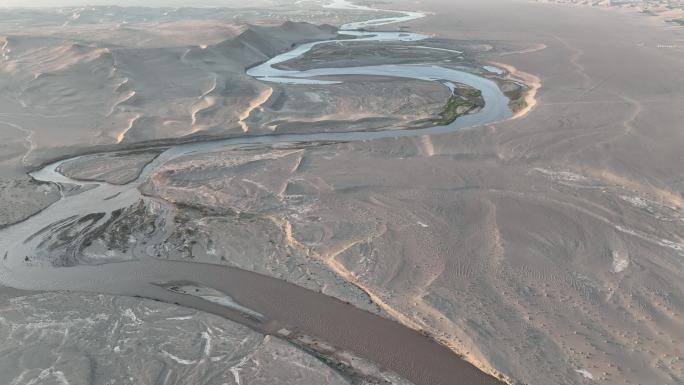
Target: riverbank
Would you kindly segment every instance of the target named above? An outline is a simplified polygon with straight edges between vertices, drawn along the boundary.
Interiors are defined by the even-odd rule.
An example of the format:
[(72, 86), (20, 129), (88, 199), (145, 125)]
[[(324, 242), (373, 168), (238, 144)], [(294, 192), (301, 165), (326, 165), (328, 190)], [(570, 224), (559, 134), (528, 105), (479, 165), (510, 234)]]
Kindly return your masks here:
[[(222, 315), (284, 338), (282, 330), (293, 330), (298, 339), (294, 343), (329, 359), (343, 357), (350, 352), (392, 371), (417, 384), (444, 384), (456, 378), (494, 384), (500, 381), (482, 373), (433, 340), (417, 332), (334, 299), (272, 278), (258, 277), (243, 270), (223, 268), (198, 263), (182, 264), (167, 261), (135, 260), (135, 246), (129, 256), (117, 256), (99, 246), (100, 229), (118, 223), (124, 209), (143, 199), (137, 188), (150, 177), (156, 178), (158, 169), (173, 159), (201, 154), (237, 146), (253, 145), (264, 146), (303, 142), (340, 142), (403, 137), (453, 131), (465, 127), (498, 121), (510, 117), (508, 101), (494, 81), (454, 69), (431, 66), (412, 66), (383, 65), (337, 69), (320, 69), (285, 73), (270, 66), (294, 54), (286, 52), (261, 66), (253, 67), (247, 73), (265, 79), (292, 82), (297, 79), (311, 79), (321, 76), (351, 75), (399, 77), (426, 81), (447, 80), (443, 87), (453, 89), (453, 82), (467, 84), (478, 90), (477, 95), (484, 103), (477, 112), (466, 116), (450, 117), (445, 126), (419, 130), (272, 135), (172, 146), (158, 155), (131, 160), (143, 171), (131, 175), (131, 162), (114, 167), (110, 162), (104, 162), (105, 170), (81, 172), (78, 177), (104, 180), (111, 177), (116, 184), (101, 182), (68, 195), (39, 214), (17, 225), (1, 230), (1, 246), (6, 250), (1, 281), (21, 286), (31, 282), (50, 290), (72, 290), (145, 297), (188, 306)], [(171, 292), (156, 285), (171, 281), (186, 280), (193, 276), (197, 284), (221, 291), (276, 323), (277, 329), (264, 328), (252, 317), (243, 317), (244, 312), (180, 292)], [(74, 161), (67, 160), (51, 164), (31, 174), (36, 179), (77, 186), (86, 183), (61, 175)], [(373, 33), (367, 40), (412, 40), (424, 37), (415, 34)], [(142, 243), (157, 238), (156, 231), (166, 232), (171, 224), (164, 221), (142, 222), (153, 230)], [(316, 344), (305, 343), (311, 336), (334, 349), (318, 349)], [(421, 360), (404, 350), (404, 346), (412, 346), (420, 351)], [(297, 55), (307, 51), (305, 44), (292, 51)], [(266, 295), (251, 299), (249, 294), (259, 292)], [(352, 367), (353, 371), (341, 371), (351, 376), (360, 367)], [(49, 239), (61, 239), (66, 242), (50, 243)], [(78, 281), (84, 274), (90, 278), (85, 282)], [(373, 25), (396, 21), (389, 18)], [(152, 212), (173, 212), (156, 208)], [(121, 280), (128, 276), (134, 276), (134, 280)], [(48, 272), (50, 279), (39, 278)], [(348, 365), (348, 360), (334, 364)], [(257, 285), (251, 290), (247, 282)], [(93, 247), (103, 254), (92, 253)]]

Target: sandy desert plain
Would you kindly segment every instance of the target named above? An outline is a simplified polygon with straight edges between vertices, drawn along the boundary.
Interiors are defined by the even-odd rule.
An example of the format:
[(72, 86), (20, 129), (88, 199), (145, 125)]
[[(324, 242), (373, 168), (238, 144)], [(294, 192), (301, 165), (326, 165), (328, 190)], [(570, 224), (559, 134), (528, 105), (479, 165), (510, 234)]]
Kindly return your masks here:
[(263, 1), (210, 8), (173, 7), (0, 7), (0, 384), (47, 384), (639, 384), (684, 384), (684, 28), (672, 19), (682, 7), (658, 2), (658, 15), (642, 11), (653, 2), (616, 6), (595, 2), (397, 0), (361, 2)]

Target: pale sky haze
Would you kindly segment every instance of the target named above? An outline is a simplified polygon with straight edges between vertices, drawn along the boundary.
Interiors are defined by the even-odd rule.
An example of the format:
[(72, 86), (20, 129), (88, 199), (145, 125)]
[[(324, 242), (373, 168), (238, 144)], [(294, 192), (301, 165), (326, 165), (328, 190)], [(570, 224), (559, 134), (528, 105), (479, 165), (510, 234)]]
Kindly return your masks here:
[(126, 6), (172, 7), (187, 6), (199, 7), (216, 6), (229, 6), (234, 7), (238, 6), (242, 7), (258, 5), (255, 3), (262, 3), (262, 1), (226, 0), (130, 0), (0, 0), (0, 7), (51, 7), (74, 6), (84, 6), (88, 5), (93, 6), (111, 5)]

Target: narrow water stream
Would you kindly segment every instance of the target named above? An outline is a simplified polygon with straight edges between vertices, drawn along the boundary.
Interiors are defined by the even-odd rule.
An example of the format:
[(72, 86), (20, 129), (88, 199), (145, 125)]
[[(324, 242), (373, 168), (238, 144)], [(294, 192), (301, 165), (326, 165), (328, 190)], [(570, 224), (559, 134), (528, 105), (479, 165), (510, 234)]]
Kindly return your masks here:
[[(329, 84), (321, 76), (365, 75), (390, 76), (439, 82), (446, 87), (453, 87), (453, 83), (464, 83), (482, 91), (485, 105), (479, 112), (458, 118), (450, 125), (418, 129), (370, 132), (288, 134), (238, 138), (172, 146), (147, 165), (136, 180), (126, 185), (83, 182), (66, 177), (59, 172), (60, 165), (70, 159), (53, 163), (30, 175), (40, 181), (94, 187), (75, 195), (65, 196), (38, 214), (20, 223), (0, 230), (0, 285), (29, 290), (67, 290), (144, 297), (182, 305), (218, 314), (247, 325), (265, 333), (273, 333), (284, 326), (319, 338), (341, 349), (352, 352), (402, 376), (418, 385), (437, 384), (501, 384), (498, 380), (486, 375), (434, 341), (397, 323), (358, 309), (333, 298), (269, 277), (238, 269), (214, 265), (159, 260), (152, 258), (93, 266), (54, 267), (48, 263), (26, 263), (25, 256), (32, 255), (41, 243), (50, 242), (50, 232), (43, 230), (74, 217), (80, 217), (94, 213), (105, 213), (104, 221), (113, 211), (133, 205), (142, 198), (138, 188), (146, 179), (168, 161), (183, 155), (206, 153), (239, 146), (330, 141), (354, 141), (444, 133), (463, 128), (501, 121), (511, 117), (507, 99), (493, 81), (469, 73), (432, 65), (386, 65), (294, 71), (275, 69), (274, 65), (301, 56), (317, 45), (338, 40), (330, 40), (301, 45), (249, 70), (248, 74), (265, 82)], [(347, 35), (355, 35), (358, 41), (412, 41), (426, 39), (425, 34), (357, 31), (361, 28), (411, 20), (425, 16), (418, 12), (398, 12), (399, 16), (346, 24), (339, 33)], [(226, 293), (238, 304), (264, 316), (265, 320), (257, 321), (234, 308), (193, 296), (165, 289), (160, 284), (177, 281), (188, 281)], [(345, 9), (374, 10), (341, 0), (336, 0), (327, 7)]]

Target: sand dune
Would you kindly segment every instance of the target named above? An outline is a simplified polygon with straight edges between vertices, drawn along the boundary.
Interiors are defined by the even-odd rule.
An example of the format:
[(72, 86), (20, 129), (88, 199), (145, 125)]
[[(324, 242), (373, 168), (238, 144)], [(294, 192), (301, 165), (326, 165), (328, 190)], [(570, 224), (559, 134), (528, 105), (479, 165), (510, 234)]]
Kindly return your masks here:
[[(594, 7), (488, 0), (458, 2), (436, 1), (419, 2), (430, 17), (399, 26), (436, 34), (443, 49), (453, 38), (467, 41), (455, 46), (470, 62), (492, 63), (531, 86), (526, 106), (516, 119), (446, 134), (362, 141), (227, 148), (212, 153), (188, 154), (164, 164), (140, 188), (149, 198), (123, 210), (90, 245), (79, 239), (83, 260), (116, 261), (145, 256), (236, 266), (281, 279), (339, 298), (422, 331), (482, 369), (513, 384), (678, 383), (684, 377), (683, 336), (684, 178), (682, 174), (682, 62), (679, 31), (638, 14)], [(186, 38), (193, 44), (134, 44), (118, 46), (107, 40), (84, 43), (67, 36), (20, 36), (10, 33), (3, 44), (1, 114), (9, 129), (0, 132), (6, 142), (3, 173), (16, 173), (30, 132), (34, 148), (30, 162), (121, 141), (126, 145), (193, 134), (222, 136), (292, 131), (299, 129), (377, 129), (432, 116), (447, 90), (429, 83), (360, 78), (348, 84), (321, 87), (266, 85), (244, 75), (244, 69), (302, 41), (331, 37), (334, 29), (298, 23), (275, 26), (232, 26), (225, 39)], [(150, 155), (121, 154), (72, 161), (68, 173), (88, 179), (128, 181)], [(60, 191), (50, 184), (19, 210), (11, 203), (2, 215), (3, 222), (17, 221), (56, 200)], [(7, 202), (26, 201), (24, 191), (37, 190), (29, 179), (2, 188)], [(313, 52), (304, 63), (324, 65), (327, 52), (350, 52), (344, 45)], [(179, 365), (199, 365), (198, 359), (168, 350), (161, 358)], [(425, 55), (445, 65), (460, 66), (453, 52)], [(402, 47), (381, 47), (393, 63), (403, 62)], [(372, 46), (365, 46), (361, 59), (380, 60)], [(396, 0), (392, 6), (415, 10), (417, 2)], [(53, 250), (39, 250), (50, 258), (68, 247), (61, 244)], [(332, 63), (351, 66), (359, 61), (335, 58)], [(244, 365), (238, 361), (229, 372), (241, 376)], [(88, 16), (82, 14), (67, 25), (72, 29)], [(90, 218), (76, 230), (103, 219)]]
[[(5, 121), (36, 133), (33, 151), (25, 157), (28, 163), (36, 163), (65, 151), (64, 146), (85, 148), (91, 145), (127, 144), (192, 135), (219, 135), (258, 134), (307, 122), (312, 123), (300, 130), (313, 129), (317, 125), (335, 127), (350, 121), (355, 129), (379, 127), (372, 119), (381, 119), (387, 127), (394, 117), (384, 111), (384, 106), (359, 100), (353, 105), (339, 104), (353, 93), (354, 85), (337, 87), (339, 94), (324, 98), (319, 112), (288, 108), (270, 111), (267, 104), (272, 94), (285, 95), (282, 89), (264, 85), (244, 74), (246, 68), (302, 42), (333, 37), (336, 33), (335, 27), (289, 22), (273, 25), (232, 25), (222, 41), (186, 47), (144, 47), (134, 44), (123, 46), (106, 39), (97, 42), (98, 34), (89, 36), (89, 40), (78, 40), (54, 31), (50, 36), (44, 28), (34, 35), (8, 35), (3, 42), (6, 59), (0, 65), (0, 71), (8, 75), (3, 81), (6, 98), (13, 102), (2, 107)], [(434, 115), (443, 101), (423, 98), (412, 102), (421, 110), (413, 119), (418, 120)], [(157, 24), (133, 23), (130, 28), (158, 30)], [(192, 22), (185, 20), (184, 29), (193, 27)], [(46, 116), (60, 116), (57, 121)], [(403, 119), (411, 120), (406, 113)]]
[[(684, 249), (679, 151), (683, 139), (676, 123), (681, 120), (680, 97), (672, 83), (677, 81), (679, 54), (658, 49), (656, 43), (671, 38), (668, 30), (646, 28), (639, 17), (572, 6), (571, 20), (583, 20), (594, 27), (578, 30), (575, 24), (546, 24), (566, 7), (495, 3), (508, 11), (493, 17), (485, 5), (471, 3), (466, 10), (472, 19), (456, 32), (449, 17), (417, 22), (418, 27), (460, 36), (479, 23), (489, 23), (488, 35), (528, 41), (530, 24), (548, 30), (550, 34), (531, 46), (546, 47), (502, 56), (496, 49), (482, 53), (512, 73), (517, 69), (535, 74), (534, 82), (541, 82), (534, 108), (519, 119), (450, 135), (330, 145), (293, 152), (270, 149), (261, 152), (226, 151), (215, 157), (223, 162), (180, 159), (153, 180), (149, 191), (179, 204), (231, 208), (242, 214), (221, 225), (194, 210), (185, 217), (196, 235), (192, 256), (205, 262), (234, 264), (315, 288), (362, 306), (370, 298), (379, 311), (414, 328), (423, 329), (485, 370), (505, 376), (512, 383), (580, 384), (590, 382), (676, 383), (684, 372), (681, 362), (682, 314), (681, 258)], [(270, 245), (255, 264), (235, 242), (251, 238), (267, 232)], [(630, 50), (595, 42), (598, 32), (607, 30), (612, 33), (602, 38), (632, 42)], [(224, 233), (237, 230), (250, 236), (224, 240)], [(352, 287), (329, 284), (331, 274)], [(624, 65), (605, 62), (606, 50)], [(307, 280), (297, 261), (306, 261)], [(227, 250), (222, 257), (207, 250)], [(636, 41), (649, 41), (650, 45), (639, 48)], [(180, 231), (173, 239), (188, 237)]]

